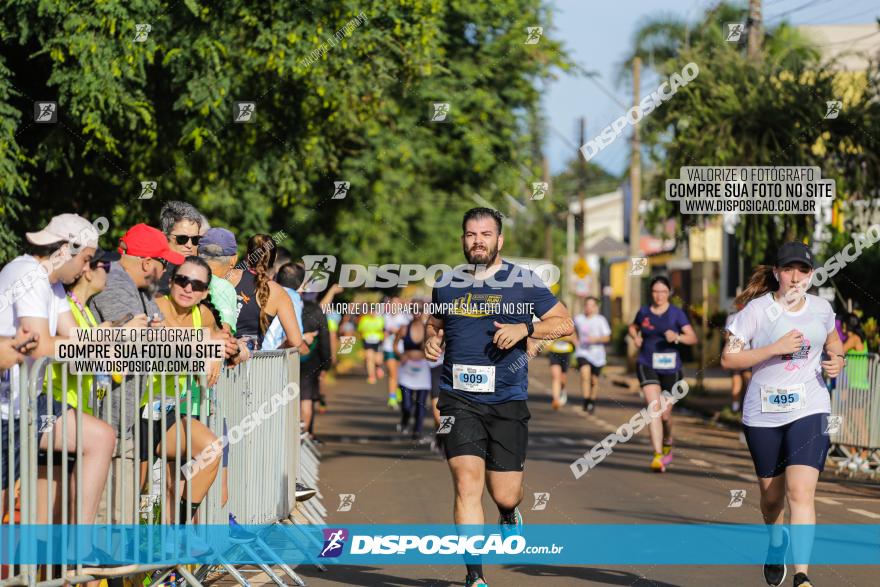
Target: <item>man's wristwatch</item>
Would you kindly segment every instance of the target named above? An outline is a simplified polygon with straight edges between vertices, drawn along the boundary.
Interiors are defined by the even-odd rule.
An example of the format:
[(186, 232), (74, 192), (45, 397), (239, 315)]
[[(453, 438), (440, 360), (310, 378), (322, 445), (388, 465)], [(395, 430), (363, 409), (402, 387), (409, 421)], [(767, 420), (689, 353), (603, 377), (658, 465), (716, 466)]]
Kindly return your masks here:
[(680, 334), (677, 334), (674, 342), (675, 344), (679, 344), (680, 342)]
[(526, 323), (527, 329), (527, 337), (531, 337), (534, 332), (534, 323), (532, 322), (528, 322)]

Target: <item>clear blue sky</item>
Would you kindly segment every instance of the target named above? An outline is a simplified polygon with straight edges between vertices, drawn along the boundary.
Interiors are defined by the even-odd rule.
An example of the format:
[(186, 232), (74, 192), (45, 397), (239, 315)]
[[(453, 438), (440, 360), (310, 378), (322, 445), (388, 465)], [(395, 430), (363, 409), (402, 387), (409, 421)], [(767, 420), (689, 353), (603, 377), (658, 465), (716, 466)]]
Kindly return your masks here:
[[(587, 121), (587, 139), (592, 138), (627, 109), (618, 103), (628, 104), (632, 99), (632, 92), (628, 82), (617, 84), (618, 71), (632, 49), (633, 35), (643, 20), (669, 14), (695, 22), (707, 7), (717, 4), (717, 0), (551, 0), (554, 11), (551, 35), (563, 42), (573, 60), (584, 69), (599, 74), (595, 81), (582, 77), (563, 75), (549, 84), (543, 100), (544, 113), (548, 123), (546, 149), (553, 174), (563, 169), (567, 161), (577, 155), (576, 146), (578, 134), (577, 119), (583, 115)], [(764, 21), (770, 27), (784, 18), (794, 24), (868, 24), (874, 22), (880, 11), (877, 0), (764, 0)], [(591, 160), (616, 174), (623, 171), (629, 163), (627, 132)], [(659, 80), (650, 71), (642, 76), (642, 96), (650, 89), (656, 88)]]

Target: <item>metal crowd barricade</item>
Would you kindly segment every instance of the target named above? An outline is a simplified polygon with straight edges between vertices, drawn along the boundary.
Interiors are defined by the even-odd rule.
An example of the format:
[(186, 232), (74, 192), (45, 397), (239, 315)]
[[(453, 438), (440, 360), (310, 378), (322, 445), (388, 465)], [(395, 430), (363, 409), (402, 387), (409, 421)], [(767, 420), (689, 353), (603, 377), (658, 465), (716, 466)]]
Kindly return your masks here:
[(835, 387), (831, 394), (832, 416), (841, 416), (834, 426), (838, 432), (830, 432), (831, 442), (841, 447), (853, 447), (857, 449), (867, 449), (873, 451), (880, 449), (880, 355), (872, 353), (861, 356), (846, 355), (847, 363), (837, 379)]
[[(2, 422), (9, 432), (2, 460), (10, 478), (3, 504), (9, 527), (32, 524), (162, 524), (176, 519), (180, 502), (185, 500), (185, 512), (191, 511), (192, 485), (182, 483), (181, 465), (193, 458), (192, 418), (181, 418), (182, 407), (193, 414), (193, 393), (184, 393), (178, 373), (156, 379), (150, 376), (127, 376), (99, 401), (97, 386), (83, 391), (83, 376), (69, 374), (66, 368), (61, 368), (61, 415), (58, 426), (52, 417), (52, 391), (55, 380), (50, 358), (38, 360), (29, 371), (22, 365), (18, 382), (21, 400), (21, 417)], [(198, 511), (199, 524), (227, 524), (232, 513), (240, 524), (285, 524), (286, 535), (306, 553), (315, 553), (319, 546), (312, 535), (296, 530), (296, 483), (299, 478), (316, 488), (318, 453), (311, 444), (300, 452), (299, 411), (299, 360), (295, 350), (257, 352), (250, 360), (234, 368), (224, 369), (216, 386), (208, 393), (205, 374), (197, 376), (201, 388), (200, 419), (218, 437), (229, 434), (228, 502), (222, 502), (223, 468), (218, 465), (217, 475)], [(77, 565), (58, 565), (60, 572), (49, 565), (6, 565), (0, 585), (24, 585), (45, 587), (156, 572), (152, 579), (157, 584), (175, 570), (191, 585), (198, 585), (210, 568), (227, 571), (243, 586), (250, 585), (238, 569), (221, 557), (213, 565), (202, 565), (195, 574), (185, 565), (130, 565), (126, 567), (89, 567), (79, 555), (102, 546), (101, 541), (79, 544), (79, 534), (73, 538)], [(93, 521), (83, 517), (84, 484), (90, 481), (83, 477), (83, 420), (97, 427), (112, 423), (119, 435), (107, 480)], [(178, 433), (172, 447), (155, 438), (153, 422), (141, 428), (140, 400), (145, 393), (147, 412), (155, 405), (161, 435), (172, 422), (185, 428), (185, 447)], [(258, 535), (252, 543), (239, 544), (255, 559), (270, 560), (299, 585), (306, 585)], [(311, 523), (322, 523), (325, 512), (316, 495), (301, 513)], [(38, 396), (43, 393), (40, 373), (46, 373), (49, 413), (37, 414)], [(19, 438), (20, 474), (17, 488), (12, 472), (13, 438)], [(67, 391), (69, 382), (75, 382), (79, 403), (70, 412)], [(261, 422), (246, 431), (241, 422), (262, 410)], [(37, 445), (38, 431), (47, 433), (48, 446), (58, 449), (41, 451)], [(285, 585), (268, 564), (258, 565), (277, 585)], [(159, 444), (159, 455), (148, 449), (146, 462), (141, 463), (141, 440), (150, 448)], [(97, 423), (84, 413), (83, 403), (100, 408), (94, 415), (101, 423)], [(0, 544), (5, 560), (13, 560), (14, 544)], [(169, 448), (180, 457), (169, 479)], [(76, 475), (75, 504), (71, 504), (72, 462)], [(47, 487), (38, 497), (37, 485)]]

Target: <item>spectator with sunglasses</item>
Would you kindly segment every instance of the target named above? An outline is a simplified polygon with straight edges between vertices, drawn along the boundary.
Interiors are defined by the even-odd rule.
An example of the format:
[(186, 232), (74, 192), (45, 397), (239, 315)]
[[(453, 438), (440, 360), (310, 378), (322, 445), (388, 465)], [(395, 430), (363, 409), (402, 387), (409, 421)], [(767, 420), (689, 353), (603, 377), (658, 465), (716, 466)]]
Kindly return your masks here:
[[(213, 337), (222, 338), (226, 344), (225, 357), (229, 360), (244, 350), (238, 341), (220, 330), (213, 313), (207, 302), (209, 283), (212, 279), (211, 269), (204, 259), (196, 256), (189, 256), (171, 271), (171, 292), (155, 299), (164, 315), (166, 326), (178, 328), (209, 328)], [(180, 412), (181, 416), (181, 435), (185, 434), (184, 417), (191, 415), (192, 455), (200, 454), (217, 440), (213, 433), (199, 421), (202, 390), (195, 375), (180, 375), (181, 381), (176, 384), (173, 380), (166, 383), (165, 390), (182, 389)], [(147, 461), (150, 448), (158, 456), (164, 438), (169, 459), (174, 456), (176, 437), (176, 417), (172, 412), (166, 416), (164, 432), (161, 428), (161, 420), (141, 418), (141, 458)], [(215, 457), (208, 466), (200, 469), (190, 481), (192, 485), (192, 509), (187, 512), (185, 500), (181, 500), (179, 523), (186, 523), (192, 518), (215, 478), (221, 462)], [(220, 363), (215, 361), (209, 368), (207, 385), (212, 386), (218, 381)], [(154, 447), (147, 446), (150, 424), (153, 428)], [(147, 406), (147, 398), (142, 398), (141, 407)], [(156, 382), (154, 389), (161, 389), (161, 382)], [(180, 446), (185, 446), (186, 440), (182, 438)], [(173, 472), (169, 471), (168, 479), (173, 478)], [(192, 404), (190, 409), (188, 393), (191, 397)]]
[[(203, 233), (202, 228), (204, 217), (194, 206), (185, 202), (177, 201), (170, 201), (163, 206), (160, 212), (160, 227), (167, 239), (169, 248), (184, 257), (196, 255), (200, 240)], [(158, 287), (158, 292), (163, 295), (168, 294), (170, 289), (170, 270), (174, 268), (170, 266), (161, 277)]]
[[(127, 327), (161, 326), (162, 318), (159, 307), (153, 299), (152, 293), (168, 262), (177, 265), (183, 263), (184, 257), (170, 249), (167, 240), (161, 231), (145, 224), (138, 224), (131, 228), (120, 240), (118, 252), (122, 255), (118, 262), (112, 263), (105, 288), (87, 303), (98, 323), (108, 321), (117, 322), (128, 317)], [(110, 415), (112, 424), (129, 436), (134, 422), (133, 418), (139, 394), (125, 393), (115, 382), (112, 390), (114, 408)], [(120, 404), (124, 400), (126, 421), (121, 423)], [(145, 384), (147, 378), (141, 378), (141, 386)]]

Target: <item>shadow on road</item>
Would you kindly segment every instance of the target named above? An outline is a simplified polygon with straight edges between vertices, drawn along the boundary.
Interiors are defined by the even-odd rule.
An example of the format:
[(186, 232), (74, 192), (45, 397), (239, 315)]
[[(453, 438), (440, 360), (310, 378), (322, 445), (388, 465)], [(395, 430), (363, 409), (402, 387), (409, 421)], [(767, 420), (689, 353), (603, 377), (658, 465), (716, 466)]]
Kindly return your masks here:
[[(297, 573), (306, 578), (319, 578), (325, 581), (337, 581), (340, 585), (375, 586), (404, 587), (413, 586), (426, 587), (430, 586), (445, 587), (462, 584), (460, 579), (452, 581), (447, 579), (427, 578), (419, 579), (403, 578), (384, 573), (384, 569), (367, 566), (330, 566), (327, 572), (323, 573), (314, 568), (308, 567), (297, 568)], [(451, 567), (446, 575), (451, 574)], [(463, 576), (464, 571), (457, 573)]]
[(504, 567), (512, 571), (535, 577), (568, 577), (602, 584), (617, 585), (625, 585), (633, 587), (645, 587), (649, 585), (653, 587), (678, 587), (673, 584), (644, 578), (628, 572), (616, 570), (577, 566), (548, 566), (517, 565)]

